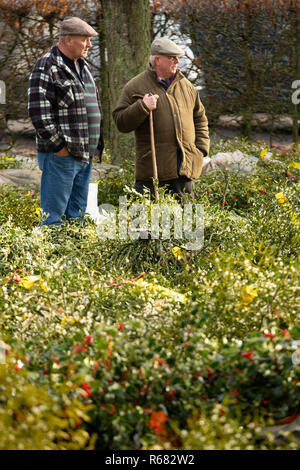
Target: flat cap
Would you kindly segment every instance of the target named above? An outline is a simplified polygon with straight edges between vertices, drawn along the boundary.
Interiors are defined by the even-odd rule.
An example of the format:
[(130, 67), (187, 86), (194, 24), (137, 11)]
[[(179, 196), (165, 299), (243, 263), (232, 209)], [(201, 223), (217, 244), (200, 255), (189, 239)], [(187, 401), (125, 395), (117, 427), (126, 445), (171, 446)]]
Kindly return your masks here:
[(60, 30), (59, 32), (60, 36), (72, 35), (93, 36), (97, 36), (98, 34), (90, 25), (81, 19), (77, 17), (67, 17), (61, 22), (60, 26)]
[(185, 55), (184, 51), (177, 46), (174, 42), (169, 39), (165, 37), (161, 37), (154, 40), (151, 45), (150, 53), (152, 56), (159, 55), (177, 56), (181, 56)]

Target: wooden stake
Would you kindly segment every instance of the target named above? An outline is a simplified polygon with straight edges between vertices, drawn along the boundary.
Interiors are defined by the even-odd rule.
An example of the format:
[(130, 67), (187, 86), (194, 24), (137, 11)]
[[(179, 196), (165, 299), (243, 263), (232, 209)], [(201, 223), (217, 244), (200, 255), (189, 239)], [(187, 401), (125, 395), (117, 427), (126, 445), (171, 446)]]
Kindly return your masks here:
[[(150, 124), (150, 130), (151, 148), (152, 160), (153, 176), (154, 180), (158, 181), (157, 163), (156, 158), (155, 144), (154, 135), (153, 118), (153, 114), (151, 109), (149, 118)], [(159, 201), (159, 196), (157, 187), (154, 183), (154, 187), (155, 199), (157, 201)]]

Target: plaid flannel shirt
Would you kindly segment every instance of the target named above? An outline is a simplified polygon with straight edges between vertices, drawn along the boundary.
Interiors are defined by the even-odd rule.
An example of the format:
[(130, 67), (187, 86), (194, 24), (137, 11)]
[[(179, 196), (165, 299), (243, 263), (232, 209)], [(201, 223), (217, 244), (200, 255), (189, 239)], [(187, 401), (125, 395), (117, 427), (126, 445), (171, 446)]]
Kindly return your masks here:
[[(77, 75), (65, 64), (59, 52), (58, 48), (55, 44), (47, 53), (38, 60), (29, 78), (28, 99), (28, 112), (36, 131), (36, 138), (37, 150), (41, 152), (57, 152), (65, 146), (73, 157), (81, 161), (90, 162), (89, 147), (89, 134), (87, 113), (84, 94), (84, 86)], [(103, 129), (103, 119), (101, 119), (101, 133), (96, 153), (101, 157), (104, 148)], [(101, 113), (101, 105), (99, 92), (96, 86), (98, 105)], [(84, 66), (89, 68), (84, 59), (79, 59), (84, 61)]]

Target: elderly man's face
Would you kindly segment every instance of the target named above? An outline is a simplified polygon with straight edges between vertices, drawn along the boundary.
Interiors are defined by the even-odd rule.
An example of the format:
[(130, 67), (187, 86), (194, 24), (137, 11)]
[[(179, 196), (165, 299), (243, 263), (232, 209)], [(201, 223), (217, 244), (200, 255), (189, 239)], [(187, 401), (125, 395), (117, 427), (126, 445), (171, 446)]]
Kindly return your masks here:
[(155, 62), (155, 68), (158, 75), (163, 78), (169, 78), (176, 72), (179, 61), (177, 56), (169, 56), (164, 55), (156, 57)]
[(73, 35), (75, 36), (68, 36), (67, 39), (67, 45), (70, 55), (72, 55), (73, 59), (84, 58), (86, 58), (88, 51), (92, 45), (91, 41), (91, 37), (87, 36)]

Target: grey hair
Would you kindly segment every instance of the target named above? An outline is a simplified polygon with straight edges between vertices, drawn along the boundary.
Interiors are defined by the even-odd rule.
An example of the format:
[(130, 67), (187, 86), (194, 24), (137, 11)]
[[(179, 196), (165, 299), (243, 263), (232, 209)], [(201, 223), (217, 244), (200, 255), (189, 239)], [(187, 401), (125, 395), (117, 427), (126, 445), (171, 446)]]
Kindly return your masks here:
[(160, 56), (156, 55), (150, 55), (149, 62), (152, 67), (154, 67), (155, 63), (155, 58)]

